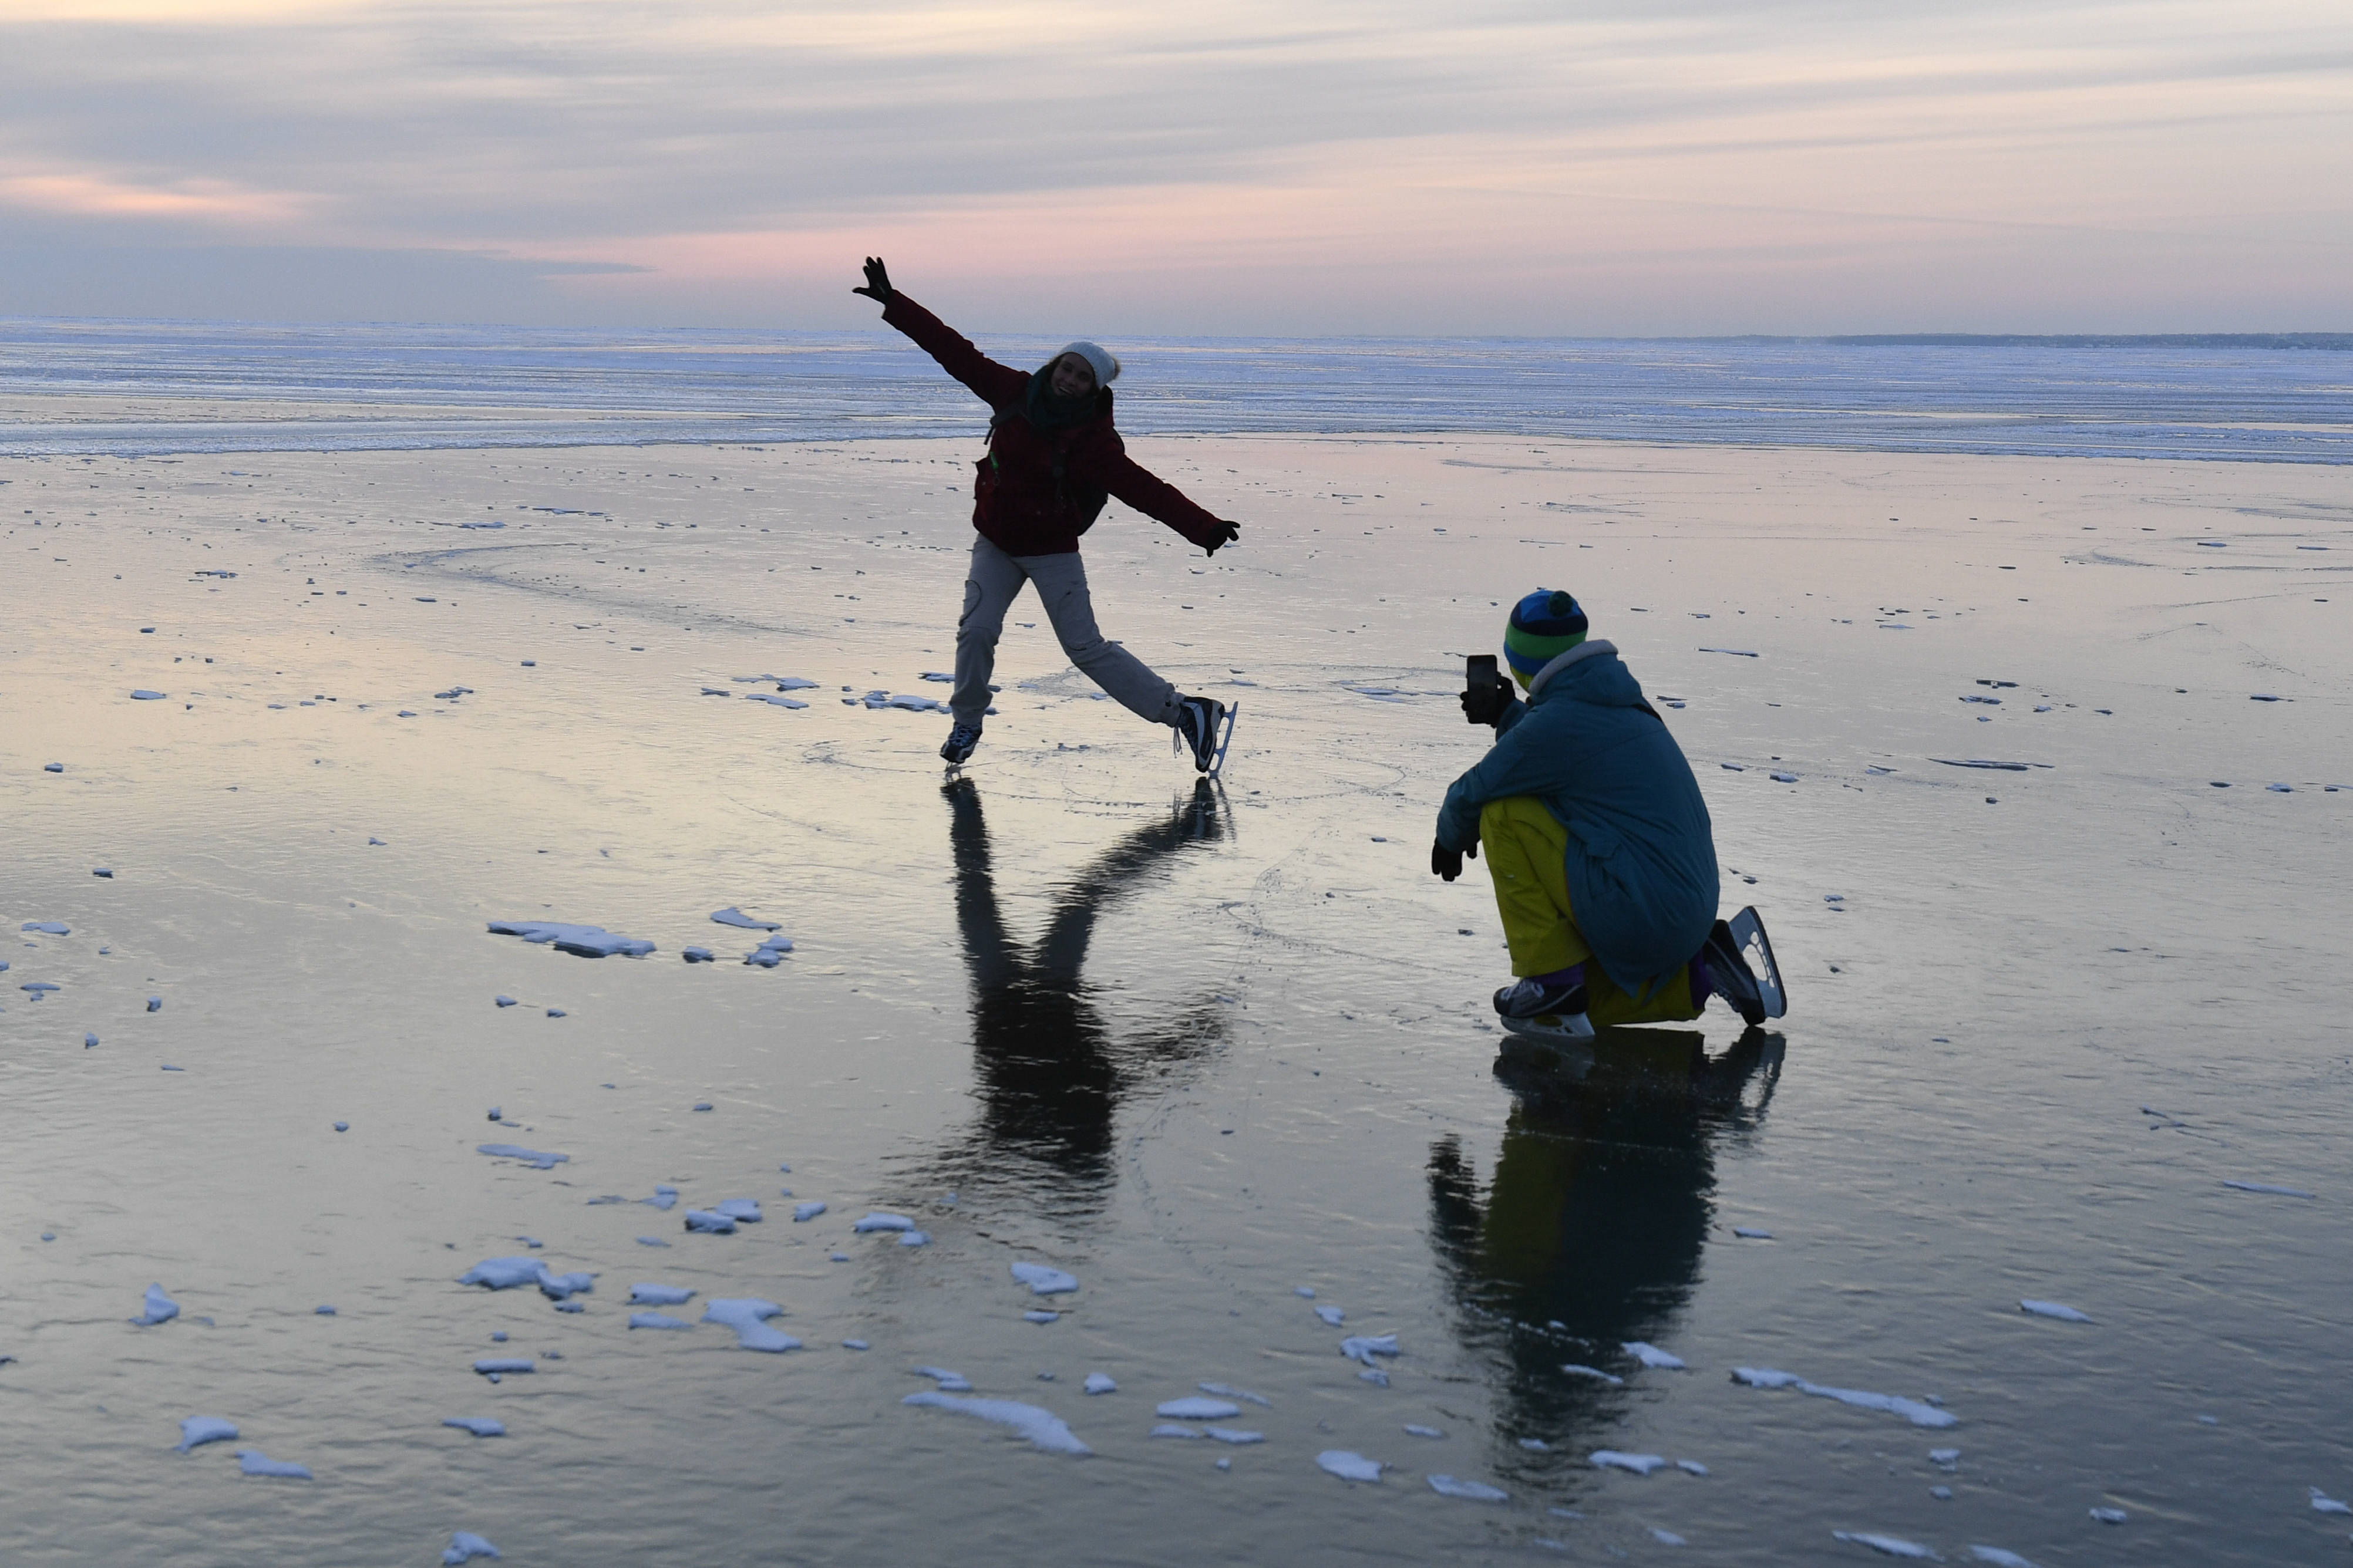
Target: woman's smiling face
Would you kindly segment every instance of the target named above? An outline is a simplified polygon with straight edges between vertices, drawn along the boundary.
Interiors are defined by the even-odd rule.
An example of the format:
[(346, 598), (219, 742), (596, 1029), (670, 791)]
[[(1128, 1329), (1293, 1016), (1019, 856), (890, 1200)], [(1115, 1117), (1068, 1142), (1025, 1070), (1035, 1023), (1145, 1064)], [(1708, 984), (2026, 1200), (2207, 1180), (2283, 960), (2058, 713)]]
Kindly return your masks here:
[(1092, 394), (1096, 388), (1096, 380), (1092, 366), (1084, 357), (1075, 353), (1065, 353), (1052, 365), (1050, 384), (1054, 396), (1062, 399), (1076, 399)]

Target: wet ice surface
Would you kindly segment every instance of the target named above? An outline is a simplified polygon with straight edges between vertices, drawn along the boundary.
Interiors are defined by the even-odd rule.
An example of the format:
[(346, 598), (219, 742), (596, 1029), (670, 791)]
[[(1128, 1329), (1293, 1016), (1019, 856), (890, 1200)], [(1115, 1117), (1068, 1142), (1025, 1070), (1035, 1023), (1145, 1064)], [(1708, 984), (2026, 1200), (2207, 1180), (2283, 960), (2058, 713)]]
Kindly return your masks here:
[[(1245, 522), (1247, 545), (1206, 562), (1117, 508), (1087, 538), (1103, 626), (1189, 689), (1256, 680), (1221, 797), (1070, 670), (1026, 597), (1006, 628), (999, 713), (956, 791), (942, 791), (939, 715), (865, 708), (952, 658), (967, 446), (320, 458), (74, 465), (73, 564), (10, 603), (0, 776), (10, 868), (16, 959), (0, 1031), (15, 1129), (0, 1180), (17, 1205), (0, 1340), (16, 1417), (0, 1434), (27, 1553), (176, 1565), (214, 1560), (185, 1523), (229, 1509), (256, 1561), (427, 1562), (462, 1522), (522, 1561), (764, 1563), (787, 1474), (812, 1560), (1309, 1560), (1511, 1563), (1558, 1531), (1572, 1560), (1704, 1552), (1759, 1563), (1873, 1557), (1833, 1531), (2052, 1562), (2278, 1563), (2343, 1550), (2342, 1481), (2343, 1048), (2335, 994), (2348, 851), (2347, 478), (2335, 470), (1873, 458), (1567, 445), (1135, 442), (1140, 456)], [(1449, 888), (1415, 861), (1440, 790), (1478, 751), (1449, 699), (1372, 701), (1343, 686), (1448, 691), (1516, 591), (1573, 585), (1690, 750), (1719, 834), (1727, 900), (1762, 908), (1795, 998), (1779, 1044), (1742, 1045), (1727, 1014), (1546, 1060), (1499, 1057), (1486, 994), (1506, 978), (1482, 858)], [(1016, 1427), (901, 1405), (923, 1363), (959, 1369), (965, 1397), (1051, 1407), (1094, 1458), (1039, 1454)], [(1261, 1394), (1255, 1446), (1152, 1439), (1153, 1408), (1213, 1384)], [(484, 929), (491, 921), (591, 921), (656, 947), (649, 962), (586, 962)], [(681, 1220), (786, 1179), (832, 1205), (808, 1220), (700, 1237)], [(318, 1480), (240, 1480), (227, 1445), (165, 1451), (187, 1412), (215, 1411)], [(454, 1283), (530, 1233), (593, 1295)], [(747, 1354), (733, 1323), (633, 1333), (630, 1312), (775, 1302), (754, 1327), (816, 1348)], [(802, 670), (824, 694), (795, 714), (688, 698), (746, 670)], [(1959, 1426), (1731, 1381), (1738, 1366), (1910, 1402)], [(795, 927), (792, 958), (747, 973), (721, 908)], [(496, 535), (394, 524), (445, 497), (512, 520)], [(1325, 1450), (1416, 1464), (1375, 1488), (1319, 1473)], [(417, 503), (306, 531), (371, 480)], [(1704, 1458), (1711, 1478), (1593, 1467), (1600, 1451)], [(173, 488), (179, 531), (145, 534), (136, 484)], [(1339, 1343), (1397, 1333), (1382, 1389)], [(793, 525), (728, 510), (743, 485), (790, 500)], [(1015, 1262), (1070, 1271), (1084, 1289), (1034, 1300)], [(1435, 1493), (1426, 1465), (1511, 1495), (1484, 1505)], [(184, 1306), (163, 1328), (127, 1325), (153, 1280)], [(697, 1305), (621, 1300), (648, 1268)], [(2002, 706), (1954, 702), (1988, 677), (2021, 682)], [(2095, 1327), (2029, 1317), (2021, 1299), (2076, 1305)], [(475, 1153), (484, 1133), (565, 1163)], [(197, 697), (171, 656), (215, 657)], [(11, 463), (14, 494), (61, 470)], [(477, 1444), (449, 1412), (512, 1431)]]

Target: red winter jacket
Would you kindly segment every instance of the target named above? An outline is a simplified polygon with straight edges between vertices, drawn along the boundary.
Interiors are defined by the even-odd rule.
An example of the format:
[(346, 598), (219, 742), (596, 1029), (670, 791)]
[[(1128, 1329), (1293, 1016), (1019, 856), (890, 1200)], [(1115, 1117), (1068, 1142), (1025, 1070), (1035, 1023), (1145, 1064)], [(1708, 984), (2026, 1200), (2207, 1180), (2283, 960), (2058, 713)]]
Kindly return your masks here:
[(1113, 396), (1108, 388), (1099, 390), (1096, 416), (1062, 430), (1041, 434), (1023, 414), (1032, 374), (993, 361), (902, 292), (893, 292), (882, 317), (934, 358), (948, 374), (997, 410), (988, 455), (977, 464), (973, 526), (1010, 555), (1039, 555), (1077, 552), (1080, 534), (1092, 525), (1106, 494), (1170, 527), (1198, 546), (1218, 536), (1219, 520), (1128, 458), (1113, 422)]

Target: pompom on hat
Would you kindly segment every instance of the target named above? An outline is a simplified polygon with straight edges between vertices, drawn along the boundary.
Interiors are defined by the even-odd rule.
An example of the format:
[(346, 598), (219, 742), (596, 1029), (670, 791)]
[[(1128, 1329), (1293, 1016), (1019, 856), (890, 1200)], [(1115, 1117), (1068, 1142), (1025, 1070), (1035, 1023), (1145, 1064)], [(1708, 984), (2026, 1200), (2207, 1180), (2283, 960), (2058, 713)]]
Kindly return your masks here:
[(1524, 690), (1553, 658), (1585, 641), (1588, 628), (1588, 617), (1571, 595), (1565, 591), (1537, 589), (1514, 605), (1504, 639), (1504, 654), (1514, 678)]
[(1050, 364), (1068, 354), (1077, 354), (1088, 363), (1093, 372), (1098, 388), (1107, 386), (1118, 378), (1121, 370), (1120, 362), (1102, 346), (1090, 341), (1082, 340), (1071, 342), (1057, 352)]

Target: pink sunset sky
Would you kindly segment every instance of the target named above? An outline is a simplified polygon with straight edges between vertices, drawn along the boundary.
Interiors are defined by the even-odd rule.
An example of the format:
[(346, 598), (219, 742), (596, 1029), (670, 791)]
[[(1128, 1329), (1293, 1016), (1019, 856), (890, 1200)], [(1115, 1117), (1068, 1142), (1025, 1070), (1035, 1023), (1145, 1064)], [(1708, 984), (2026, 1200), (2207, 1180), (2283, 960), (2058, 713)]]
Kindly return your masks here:
[(1623, 335), (1923, 331), (2136, 331), (2353, 330), (2353, 12), (2340, 0), (2128, 4), (1734, 0), (1398, 5), (1368, 0), (1139, 5), (470, 0), (466, 5), (169, 0), (0, 0), (0, 313), (837, 328), (873, 318), (848, 291), (864, 254), (881, 253), (904, 288), (978, 328), (1047, 331), (1073, 318), (1133, 333)]

